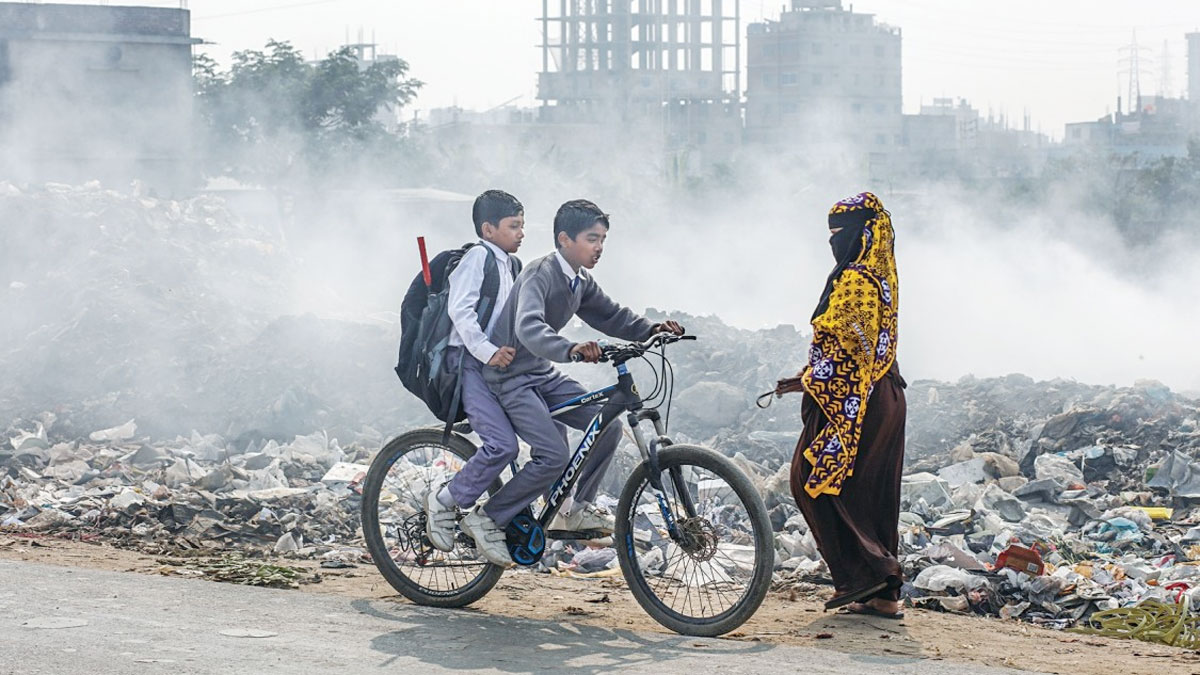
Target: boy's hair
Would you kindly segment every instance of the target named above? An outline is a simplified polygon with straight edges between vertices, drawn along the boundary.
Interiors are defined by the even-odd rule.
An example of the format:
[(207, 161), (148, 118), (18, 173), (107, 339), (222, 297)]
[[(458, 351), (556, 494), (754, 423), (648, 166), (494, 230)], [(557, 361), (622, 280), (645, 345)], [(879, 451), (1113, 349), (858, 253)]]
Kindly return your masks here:
[(561, 205), (556, 214), (553, 224), (553, 232), (556, 248), (561, 248), (558, 241), (558, 234), (562, 232), (566, 233), (570, 239), (574, 240), (580, 232), (590, 228), (598, 222), (604, 225), (606, 229), (610, 228), (609, 215), (605, 213), (595, 204), (589, 200), (579, 199), (566, 202)]
[(502, 219), (523, 214), (523, 205), (513, 195), (501, 190), (487, 190), (478, 196), (473, 203), (472, 217), (477, 235), (482, 237), (482, 227), (485, 222), (498, 226)]

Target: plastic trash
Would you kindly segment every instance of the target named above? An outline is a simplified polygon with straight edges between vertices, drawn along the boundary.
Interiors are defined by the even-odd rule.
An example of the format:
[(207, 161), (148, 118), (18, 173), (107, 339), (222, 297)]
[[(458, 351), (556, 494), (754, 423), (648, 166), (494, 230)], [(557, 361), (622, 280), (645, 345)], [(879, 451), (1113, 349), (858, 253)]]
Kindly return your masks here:
[(985, 579), (971, 574), (966, 571), (945, 565), (933, 565), (921, 571), (912, 583), (915, 588), (936, 593), (941, 593), (949, 589), (962, 593), (985, 586), (987, 583)]
[(1008, 547), (997, 556), (995, 567), (1011, 569), (1034, 576), (1042, 575), (1045, 571), (1045, 565), (1040, 554), (1035, 550), (1014, 544)]
[(1082, 487), (1085, 483), (1083, 473), (1070, 459), (1056, 454), (1048, 454), (1037, 457), (1034, 462), (1035, 475), (1037, 479), (1053, 479), (1059, 482), (1063, 487)]

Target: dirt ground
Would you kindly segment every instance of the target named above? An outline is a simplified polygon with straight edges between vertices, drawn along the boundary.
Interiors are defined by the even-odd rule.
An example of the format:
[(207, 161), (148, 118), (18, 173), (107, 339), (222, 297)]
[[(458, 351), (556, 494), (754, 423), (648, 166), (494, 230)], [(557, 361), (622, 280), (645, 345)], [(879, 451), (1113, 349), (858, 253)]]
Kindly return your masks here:
[[(1077, 673), (1089, 675), (1200, 674), (1200, 653), (1145, 643), (1105, 639), (1043, 629), (1019, 622), (908, 609), (904, 621), (894, 621), (823, 612), (819, 595), (800, 596), (771, 593), (751, 621), (725, 638), (780, 644), (807, 645), (854, 654), (908, 656), (1057, 673)], [(507, 572), (490, 594), (465, 611), (568, 622), (615, 629), (666, 632), (640, 609), (620, 577), (586, 578), (552, 576), (524, 571)], [(177, 574), (181, 569), (158, 556), (91, 543), (34, 536), (0, 535), (0, 558), (68, 566), (147, 574)], [(277, 560), (278, 564), (305, 569), (310, 575), (320, 575), (320, 583), (303, 583), (298, 591), (361, 598), (389, 598), (404, 602), (370, 564), (346, 569), (320, 569), (318, 561)]]

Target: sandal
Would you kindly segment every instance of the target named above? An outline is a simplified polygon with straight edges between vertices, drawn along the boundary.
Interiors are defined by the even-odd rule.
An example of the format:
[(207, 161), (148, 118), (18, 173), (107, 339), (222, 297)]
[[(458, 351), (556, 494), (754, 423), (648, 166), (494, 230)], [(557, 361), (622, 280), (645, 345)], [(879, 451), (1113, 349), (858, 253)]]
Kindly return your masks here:
[(851, 592), (838, 596), (832, 598), (824, 604), (825, 610), (835, 609), (870, 598), (880, 592), (888, 589), (888, 582), (884, 581), (870, 587)]
[(893, 613), (884, 612), (875, 608), (868, 604), (864, 603), (852, 603), (844, 608), (847, 613), (854, 614), (877, 617), (892, 620), (900, 620), (905, 617), (904, 612), (900, 611)]

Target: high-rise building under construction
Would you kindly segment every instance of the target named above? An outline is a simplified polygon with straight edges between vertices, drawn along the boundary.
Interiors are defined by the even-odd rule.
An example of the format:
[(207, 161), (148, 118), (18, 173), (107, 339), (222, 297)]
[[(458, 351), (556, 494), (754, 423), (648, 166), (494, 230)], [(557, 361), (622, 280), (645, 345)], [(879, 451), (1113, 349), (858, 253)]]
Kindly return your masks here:
[(741, 143), (740, 76), (740, 12), (738, 0), (543, 0), (541, 22), (543, 30), (542, 65), (538, 88), (543, 123), (623, 130), (623, 141), (661, 144), (669, 161), (666, 167), (690, 173), (731, 153)]

